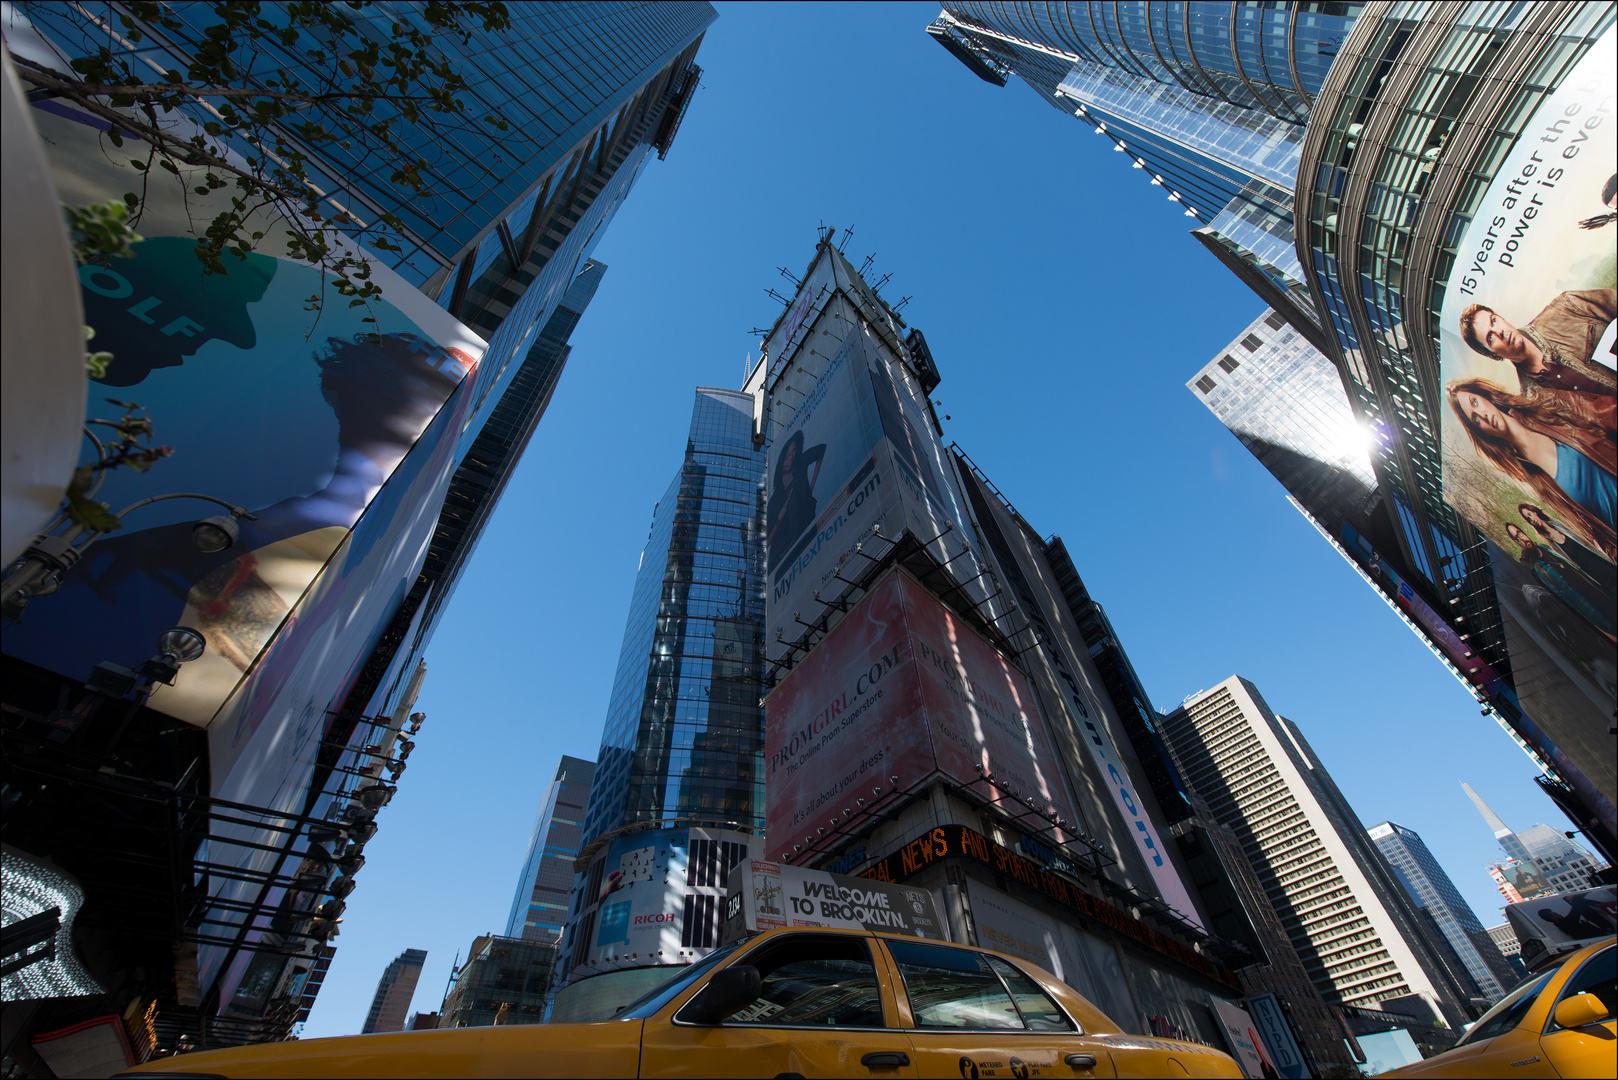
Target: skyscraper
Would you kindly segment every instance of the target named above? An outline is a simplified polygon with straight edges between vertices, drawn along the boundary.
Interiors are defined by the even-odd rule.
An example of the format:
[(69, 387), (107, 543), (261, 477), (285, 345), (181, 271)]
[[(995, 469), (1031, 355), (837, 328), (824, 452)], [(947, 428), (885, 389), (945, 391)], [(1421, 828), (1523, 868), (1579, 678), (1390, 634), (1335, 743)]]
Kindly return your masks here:
[[(407, 152), (423, 158), (427, 196), (409, 197), (389, 177), (398, 163), (328, 142), (308, 158), (323, 196), (359, 220), (398, 215), (391, 243), (365, 252), (382, 297), (355, 311), (328, 302), (315, 325), (305, 300), (331, 285), (317, 268), (265, 249), (203, 284), (191, 214), (150, 213), (134, 255), (80, 277), (101, 341), (118, 356), (103, 382), (168, 417), (162, 438), (177, 448), (163, 473), (109, 475), (99, 495), (138, 507), (120, 532), (97, 539), (53, 593), (8, 606), (5, 642), (6, 738), (22, 737), (63, 702), (129, 700), (119, 751), (149, 791), (136, 795), (92, 769), (76, 791), (53, 750), (7, 842), (50, 851), (95, 895), (94, 907), (137, 923), (187, 928), (172, 942), (109, 927), (113, 971), (143, 970), (161, 986), (159, 1046), (208, 1031), (210, 1043), (283, 1037), (294, 1013), (276, 1003), (311, 1004), (323, 947), (412, 744), (421, 658), (478, 536), (547, 404), (567, 356), (567, 339), (606, 270), (589, 255), (649, 160), (667, 154), (700, 82), (695, 55), (715, 11), (698, 2), (513, 5), (509, 29), (469, 23), (467, 37), (436, 35), (431, 57), (466, 77), (468, 109), (479, 117), (451, 140), (424, 126), (401, 133)], [(71, 78), (65, 60), (108, 46), (143, 72), (155, 61), (185, 72), (221, 16), (214, 5), (183, 3), (124, 26), (142, 36), (106, 38), (99, 16), (77, 8), (6, 9), (7, 49)], [(55, 173), (87, 202), (122, 197), (133, 171), (98, 150), (106, 122), (54, 98), (35, 102)], [(152, 843), (151, 821), (109, 841), (108, 822), (143, 821), (151, 790), (180, 800), (206, 824), (206, 855)], [(208, 645), (161, 685), (131, 671), (175, 625), (195, 629)], [(303, 77), (311, 52), (262, 33), (246, 78)], [(200, 505), (190, 491), (248, 512), (221, 518), (234, 542), (200, 551), (190, 533)], [(423, 5), (406, 3), (355, 10), (356, 34), (389, 36), (388, 18), (422, 26)], [(165, 311), (188, 311), (196, 333), (117, 304), (136, 288)], [(205, 892), (176, 894), (160, 883), (193, 877), (193, 858), (206, 858)], [(111, 842), (146, 861), (114, 866), (92, 854)], [(120, 977), (106, 1010), (122, 1013), (138, 980)], [(228, 822), (208, 810), (219, 799), (255, 809)], [(114, 679), (84, 688), (99, 661)], [(323, 822), (308, 829), (248, 823)], [(252, 385), (220, 372), (253, 373)]]
[(562, 935), (573, 879), (573, 862), (579, 856), (584, 812), (587, 807), (596, 763), (564, 755), (538, 812), (504, 936), (555, 943)]
[(766, 838), (770, 861), (856, 875), (938, 894), (951, 938), (1017, 952), (1057, 973), (1130, 1031), (1220, 1040), (1206, 997), (1239, 998), (1245, 991), (1229, 965), (1253, 960), (1246, 946), (1216, 936), (1159, 800), (1185, 801), (1153, 740), (1145, 694), (1128, 690), (1129, 669), (1060, 543), (1044, 539), (960, 450), (945, 446), (930, 396), (942, 378), (924, 334), (904, 322), (838, 249), (836, 230), (824, 230), (795, 291), (764, 339), (764, 358), (747, 383), (770, 466), (766, 505)]
[(1369, 834), (1388, 861), (1416, 906), (1427, 911), (1468, 972), (1492, 1004), (1514, 986), (1514, 974), (1476, 916), (1417, 833), (1393, 822), (1384, 822), (1370, 828)]
[[(1368, 453), (1376, 436), (1356, 418), (1335, 365), (1273, 310), (1257, 318), (1186, 384), (1188, 388), (1284, 486), (1290, 500), (1467, 689), (1506, 684), (1471, 644), (1471, 634), (1456, 630), (1434, 606), (1439, 601), (1404, 564), (1395, 534), (1396, 503), (1379, 487)], [(1503, 729), (1541, 769), (1550, 767), (1519, 730), (1498, 712), (1493, 714)]]
[[(1337, 368), (1356, 422), (1368, 435), (1376, 498), (1344, 550), (1546, 771), (1539, 785), (1611, 857), (1618, 778), (1610, 719), (1614, 705), (1610, 659), (1614, 523), (1609, 510), (1572, 505), (1549, 479), (1505, 480), (1476, 446), (1440, 386), (1480, 376), (1518, 387), (1512, 364), (1464, 341), (1478, 310), (1527, 326), (1541, 310), (1585, 296), (1585, 340), (1561, 347), (1586, 381), (1530, 373), (1529, 390), (1543, 381), (1598, 402), (1612, 395), (1611, 328), (1615, 306), (1600, 225), (1611, 220), (1605, 190), (1608, 134), (1588, 129), (1601, 146), (1547, 179), (1566, 209), (1535, 233), (1534, 269), (1512, 248), (1485, 282), (1496, 239), (1487, 231), (1515, 219), (1513, 182), (1542, 168), (1527, 133), (1544, 113), (1541, 139), (1561, 140), (1558, 119), (1587, 114), (1612, 90), (1612, 3), (1343, 4), (948, 3), (928, 31), (980, 78), (1001, 85), (1015, 72), (1052, 105), (1073, 111), (1199, 225), (1192, 235)], [(1586, 578), (1557, 579), (1547, 558), (1586, 558)], [(1323, 531), (1339, 544), (1342, 523), (1322, 520)]]
[(1515, 980), (1520, 981), (1528, 975), (1527, 968), (1521, 958), (1522, 945), (1510, 923), (1502, 923), (1486, 928), (1486, 932), (1511, 969)]
[(1340, 521), (1362, 521), (1372, 508), (1376, 483), (1367, 452), (1368, 436), (1355, 419), (1334, 365), (1271, 309), (1260, 315), (1185, 385), (1280, 482), (1314, 520), (1329, 531)]
[[(757, 844), (763, 828), (762, 738), (763, 542), (761, 529), (764, 456), (754, 442), (753, 398), (739, 391), (698, 387), (682, 465), (656, 508), (635, 581), (583, 829), (560, 964), (568, 989), (557, 1005), (557, 1020), (584, 1010), (595, 997), (665, 977), (657, 965), (687, 963), (717, 946), (718, 908), (731, 868)], [(631, 929), (655, 928), (657, 940), (631, 946)]]
[(436, 1026), (442, 1028), (542, 1024), (546, 1001), (555, 969), (557, 946), (552, 940), (481, 935), (473, 940), (465, 961), (452, 973), (452, 983), (442, 1003)]
[(361, 1032), (365, 1034), (405, 1030), (405, 1022), (418, 980), (427, 955), (425, 950), (407, 949), (391, 962), (382, 974)]
[(976, 71), (973, 61), (1000, 78), (1013, 72), (1049, 103), (1094, 128), (1179, 211), (1199, 224), (1192, 235), (1305, 333), (1315, 334), (1317, 321), (1293, 244), (1292, 191), (1307, 121), (1334, 56), (1364, 6), (1356, 2), (1258, 6), (1234, 2), (1182, 4), (1044, 2), (1012, 6), (975, 2), (949, 2), (927, 31)]
[[(1610, 126), (1578, 127), (1572, 118), (1604, 108), (1615, 88), (1612, 2), (1367, 5), (1352, 27), (1319, 93), (1298, 166), (1296, 241), (1300, 262), (1355, 415), (1375, 436), (1371, 456), (1393, 527), (1387, 538), (1415, 592), (1425, 595), (1497, 677), (1473, 681), (1481, 703), (1500, 714), (1552, 770), (1542, 785), (1604, 852), (1612, 851), (1618, 783), (1612, 713), (1610, 590), (1595, 602), (1548, 571), (1561, 552), (1588, 550), (1596, 578), (1611, 576), (1613, 521), (1573, 500), (1548, 473), (1528, 469), (1469, 425), (1454, 396), (1481, 379), (1486, 394), (1522, 393), (1576, 412), (1612, 400), (1612, 297), (1610, 216), (1603, 192), (1615, 153)], [(1553, 347), (1542, 358), (1590, 373), (1585, 381), (1558, 380), (1522, 347), (1511, 361), (1487, 349), (1475, 333), (1480, 312), (1535, 333), (1539, 315), (1587, 293), (1591, 304), (1577, 323), (1588, 339)], [(1504, 239), (1489, 234), (1524, 221), (1518, 199), (1538, 227)], [(1546, 156), (1570, 149), (1547, 178)], [(1611, 424), (1598, 440), (1611, 454)], [(1611, 468), (1591, 465), (1611, 483)]]
[(1230, 950), (1225, 955), (1249, 997), (1273, 993), (1284, 1008), (1312, 1071), (1332, 1064), (1349, 1065), (1339, 1023), (1328, 1011), (1234, 833), (1214, 816), (1207, 802), (1187, 783), (1159, 729), (1162, 721), (1102, 606), (1088, 592), (1060, 536), (1050, 537), (1044, 555), (1087, 647), (1107, 695), (1141, 766), (1142, 774), (1161, 808), (1186, 880), (1196, 894), (1212, 934), (1246, 952)]
[(1414, 906), (1294, 723), (1272, 713), (1254, 686), (1234, 676), (1213, 689), (1193, 695), (1163, 719), (1162, 728), (1192, 787), (1208, 801), (1214, 814), (1238, 835), (1319, 992), (1328, 1003), (1377, 1008), (1444, 1023), (1456, 1031), (1471, 1019), (1463, 991), (1428, 938)]

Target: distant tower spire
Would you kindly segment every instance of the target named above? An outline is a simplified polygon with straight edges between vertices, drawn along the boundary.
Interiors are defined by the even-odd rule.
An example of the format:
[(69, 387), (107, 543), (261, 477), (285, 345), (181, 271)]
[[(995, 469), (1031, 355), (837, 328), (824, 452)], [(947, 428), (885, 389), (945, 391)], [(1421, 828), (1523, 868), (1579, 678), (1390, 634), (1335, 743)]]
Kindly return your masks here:
[(1496, 840), (1510, 858), (1523, 862), (1532, 862), (1526, 849), (1516, 835), (1468, 784), (1463, 782), (1462, 787), (1492, 831)]

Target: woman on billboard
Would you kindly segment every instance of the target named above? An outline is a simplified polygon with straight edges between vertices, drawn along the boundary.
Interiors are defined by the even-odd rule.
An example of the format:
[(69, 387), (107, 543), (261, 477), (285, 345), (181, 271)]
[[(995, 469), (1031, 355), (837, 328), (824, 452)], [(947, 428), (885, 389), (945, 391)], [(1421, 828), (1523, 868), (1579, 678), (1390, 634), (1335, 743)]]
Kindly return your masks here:
[(1522, 548), (1521, 562), (1543, 586), (1610, 641), (1616, 642), (1614, 618), (1614, 597), (1576, 567), (1564, 562), (1533, 541), (1521, 527), (1514, 523), (1507, 523), (1504, 528), (1508, 536)]
[(803, 430), (795, 431), (785, 442), (779, 454), (774, 472), (774, 485), (769, 499), (766, 541), (772, 559), (787, 559), (789, 555), (776, 556), (776, 552), (782, 552), (814, 523), (818, 506), (812, 492), (826, 449), (825, 443), (806, 449)]
[(1570, 529), (1549, 516), (1543, 509), (1531, 503), (1523, 502), (1518, 505), (1519, 516), (1540, 538), (1537, 542), (1563, 560), (1575, 566), (1602, 586), (1605, 591), (1618, 596), (1618, 566), (1579, 540)]
[(1618, 442), (1614, 442), (1615, 398), (1597, 399), (1607, 404), (1584, 415), (1572, 415), (1550, 394), (1522, 397), (1480, 377), (1453, 381), (1447, 388), (1449, 402), (1479, 457), (1506, 475), (1528, 486), (1545, 506), (1596, 544), (1608, 558), (1618, 557)]

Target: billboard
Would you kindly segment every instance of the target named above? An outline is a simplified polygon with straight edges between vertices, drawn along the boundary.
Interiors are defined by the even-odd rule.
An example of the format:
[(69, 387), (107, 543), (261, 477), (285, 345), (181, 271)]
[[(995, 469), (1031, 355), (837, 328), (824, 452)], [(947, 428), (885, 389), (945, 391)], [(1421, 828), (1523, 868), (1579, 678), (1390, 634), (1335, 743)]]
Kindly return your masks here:
[[(1535, 111), (1489, 186), (1464, 234), (1443, 303), (1440, 336), (1444, 498), (1493, 543), (1497, 577), (1511, 578), (1496, 590), (1507, 610), (1506, 630), (1514, 659), (1520, 648), (1544, 649), (1589, 704), (1590, 723), (1604, 724), (1614, 705), (1613, 643), (1617, 642), (1618, 450), (1615, 434), (1614, 318), (1618, 313), (1615, 242), (1618, 231), (1614, 96), (1618, 83), (1618, 37), (1609, 29)], [(1524, 693), (1526, 707), (1566, 711), (1567, 703)]]
[(1260, 1080), (1278, 1075), (1268, 1060), (1252, 1019), (1246, 1011), (1235, 1005), (1218, 998), (1210, 998), (1210, 1004), (1227, 1042), (1231, 1056), (1235, 1059), (1247, 1080)]
[(747, 860), (731, 871), (722, 938), (727, 942), (747, 934), (785, 927), (825, 927), (869, 930), (948, 941), (948, 931), (928, 890), (758, 860)]
[[(840, 292), (828, 297), (808, 334), (823, 330), (831, 352), (800, 400), (788, 396), (795, 387), (776, 386), (768, 476), (765, 532), (769, 586), (767, 596), (767, 655), (774, 660), (786, 651), (777, 635), (790, 642), (824, 610), (818, 596), (834, 597), (847, 586), (841, 581), (867, 565), (859, 560), (845, 571), (857, 543), (880, 555), (907, 530), (929, 545), (940, 562), (948, 561), (958, 581), (974, 581), (978, 574), (975, 556), (967, 549), (964, 510), (943, 445), (933, 430), (913, 377)], [(826, 260), (842, 265), (841, 256), (828, 248)]]
[(1507, 920), (1522, 946), (1522, 960), (1531, 965), (1546, 953), (1559, 954), (1618, 932), (1618, 891), (1611, 886), (1594, 889), (1559, 893), (1508, 905), (1505, 911)]
[[(93, 496), (116, 512), (142, 500), (176, 493), (199, 492), (247, 509), (236, 543), (220, 552), (202, 553), (192, 544), (191, 523), (222, 508), (190, 498), (163, 499), (130, 511), (122, 528), (95, 541), (55, 594), (38, 599), (4, 636), (6, 654), (77, 680), (102, 660), (135, 666), (153, 653), (158, 634), (175, 626), (192, 626), (208, 639), (204, 656), (183, 667), (174, 686), (159, 685), (147, 705), (209, 732), (211, 795), (282, 812), (303, 812), (317, 749), (330, 719), (419, 572), (455, 464), (453, 447), (472, 417), (467, 382), (483, 354), (483, 342), (386, 267), (372, 263), (382, 299), (351, 309), (319, 269), (284, 255), (289, 222), (272, 208), (259, 209), (248, 226), (267, 237), (259, 252), (224, 256), (227, 274), (206, 276), (195, 254), (198, 233), (218, 211), (220, 195), (200, 195), (175, 181), (151, 184), (133, 256), (79, 268), (86, 319), (113, 360), (90, 394), (88, 420), (119, 414), (106, 398), (137, 402), (151, 414), (155, 441), (175, 451), (148, 471), (111, 470)], [(34, 112), (62, 198), (72, 204), (109, 201), (140, 187), (140, 174), (104, 151), (106, 124), (59, 101), (42, 101)], [(276, 856), (227, 841), (267, 842), (256, 826), (219, 825), (207, 850), (210, 861), (262, 871)], [(226, 949), (205, 945), (198, 950), (198, 974), (204, 988), (220, 973)], [(208, 888), (223, 899), (241, 898), (257, 886), (215, 875)], [(241, 956), (219, 987), (227, 1004), (245, 958)]]
[[(117, 412), (104, 398), (132, 399), (151, 412), (156, 442), (174, 447), (173, 455), (145, 472), (109, 471), (95, 497), (117, 510), (142, 498), (196, 491), (245, 507), (256, 519), (242, 521), (238, 542), (221, 552), (200, 553), (191, 542), (191, 522), (221, 509), (196, 499), (170, 499), (132, 511), (121, 529), (96, 541), (53, 596), (30, 605), (24, 620), (7, 630), (4, 649), (14, 656), (78, 679), (102, 659), (134, 666), (153, 652), (156, 635), (176, 625), (193, 626), (209, 641), (204, 657), (185, 666), (176, 685), (160, 687), (148, 704), (187, 723), (208, 727), (245, 715), (249, 730), (232, 734), (237, 747), (263, 718), (243, 693), (276, 640), (292, 631), (309, 634), (315, 615), (338, 615), (336, 582), (315, 588), (323, 573), (366, 578), (395, 555), (392, 521), (355, 533), (363, 515), (420, 517), (418, 500), (448, 480), (449, 461), (422, 440), (482, 354), (482, 342), (399, 277), (373, 264), (384, 299), (350, 309), (316, 267), (272, 252), (226, 257), (227, 274), (206, 276), (196, 257), (197, 231), (212, 215), (209, 199), (154, 183), (133, 256), (79, 268), (87, 322), (114, 359), (90, 394), (89, 420)], [(66, 201), (87, 202), (120, 198), (140, 175), (102, 152), (104, 122), (54, 101), (36, 116)], [(280, 236), (288, 222), (274, 216), (262, 222), (267, 235)], [(324, 310), (308, 311), (310, 296), (325, 292)], [(214, 762), (216, 783), (229, 768)]]
[(1285, 1080), (1300, 1080), (1311, 1075), (1279, 1001), (1273, 993), (1247, 998), (1247, 1011), (1254, 1023), (1257, 1034), (1277, 1075)]
[[(816, 837), (816, 829), (877, 786), (886, 791), (894, 774), (904, 789), (938, 769), (963, 785), (980, 778), (976, 766), (1017, 790), (1028, 800), (1073, 822), (1075, 816), (1054, 766), (1054, 755), (1025, 678), (1003, 655), (904, 573), (893, 569), (766, 698), (766, 831), (770, 858), (779, 859)], [(1000, 802), (1002, 794), (989, 787), (982, 793)]]
[(717, 829), (681, 828), (625, 834), (610, 841), (604, 858), (592, 864), (586, 883), (585, 905), (600, 903), (592, 918), (580, 919), (580, 939), (574, 946), (573, 965), (602, 969), (688, 963), (720, 944), (726, 897), (736, 868), (759, 856), (759, 840), (742, 833)]

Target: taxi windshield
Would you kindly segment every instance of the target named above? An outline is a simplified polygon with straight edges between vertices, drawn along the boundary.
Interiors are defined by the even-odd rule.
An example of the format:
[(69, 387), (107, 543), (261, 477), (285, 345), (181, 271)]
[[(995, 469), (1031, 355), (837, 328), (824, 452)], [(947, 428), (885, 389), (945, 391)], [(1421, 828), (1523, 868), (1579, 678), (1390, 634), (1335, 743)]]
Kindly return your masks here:
[(658, 985), (625, 1007), (615, 1015), (614, 1019), (644, 1019), (653, 1015), (673, 998), (732, 954), (743, 942), (737, 941), (678, 971), (667, 981)]
[(1456, 1042), (1456, 1047), (1475, 1044), (1492, 1038), (1516, 1027), (1531, 1007), (1539, 992), (1558, 970), (1554, 969), (1531, 977), (1519, 985), (1479, 1019), (1463, 1037)]

